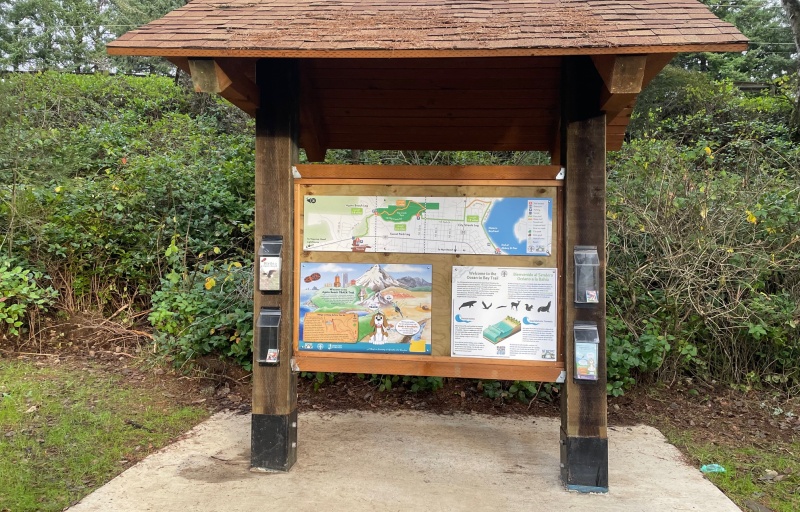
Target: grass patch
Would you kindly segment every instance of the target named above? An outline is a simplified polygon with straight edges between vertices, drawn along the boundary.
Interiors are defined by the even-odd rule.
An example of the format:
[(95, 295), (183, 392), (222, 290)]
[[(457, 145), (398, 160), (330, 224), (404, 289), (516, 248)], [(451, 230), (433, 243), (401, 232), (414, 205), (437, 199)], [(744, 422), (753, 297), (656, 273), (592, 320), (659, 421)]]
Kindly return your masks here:
[(698, 469), (701, 465), (717, 463), (726, 469), (726, 473), (712, 473), (705, 475), (711, 481), (739, 506), (748, 511), (747, 502), (757, 502), (776, 512), (794, 512), (800, 510), (800, 442), (787, 443), (781, 442), (774, 442), (768, 439), (758, 446), (749, 445), (733, 446), (714, 443), (688, 432), (669, 429), (666, 433), (667, 439), (689, 456)]
[(159, 391), (142, 389), (123, 385), (121, 378), (101, 371), (42, 367), (29, 362), (4, 362), (0, 372), (0, 477), (0, 510), (25, 511), (57, 511), (71, 505), (125, 469), (133, 462), (158, 449), (209, 415), (203, 408), (177, 405), (165, 400)]

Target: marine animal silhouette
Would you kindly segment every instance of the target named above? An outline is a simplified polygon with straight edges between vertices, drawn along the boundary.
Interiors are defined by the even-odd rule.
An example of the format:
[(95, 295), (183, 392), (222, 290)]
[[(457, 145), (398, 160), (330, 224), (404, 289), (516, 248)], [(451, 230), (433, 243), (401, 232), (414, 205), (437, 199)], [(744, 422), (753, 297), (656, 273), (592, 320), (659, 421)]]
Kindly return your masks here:
[(471, 301), (463, 302), (459, 308), (459, 310), (464, 307), (471, 308), (474, 306), (477, 301), (475, 300)]
[(542, 312), (549, 313), (551, 304), (552, 301), (550, 301), (544, 306), (542, 306), (537, 309), (537, 312)]

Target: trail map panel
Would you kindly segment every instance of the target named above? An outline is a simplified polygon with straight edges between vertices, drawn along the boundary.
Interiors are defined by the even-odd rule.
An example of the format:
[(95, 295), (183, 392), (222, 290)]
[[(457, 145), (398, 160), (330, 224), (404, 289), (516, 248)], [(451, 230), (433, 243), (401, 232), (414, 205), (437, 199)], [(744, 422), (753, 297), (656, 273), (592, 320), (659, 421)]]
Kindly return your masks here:
[(454, 266), (452, 270), (452, 337), (451, 352), (453, 356), (484, 357), (506, 359), (556, 361), (557, 306), (556, 287), (557, 269), (543, 268)]
[(304, 196), (304, 224), (303, 247), (305, 251), (376, 252), (438, 254), (478, 254), (548, 256), (552, 250), (552, 198), (490, 197), (400, 197), (378, 196)]
[(333, 263), (307, 263), (301, 263), (299, 326), (299, 351), (431, 354), (431, 307), (432, 267), (428, 265)]

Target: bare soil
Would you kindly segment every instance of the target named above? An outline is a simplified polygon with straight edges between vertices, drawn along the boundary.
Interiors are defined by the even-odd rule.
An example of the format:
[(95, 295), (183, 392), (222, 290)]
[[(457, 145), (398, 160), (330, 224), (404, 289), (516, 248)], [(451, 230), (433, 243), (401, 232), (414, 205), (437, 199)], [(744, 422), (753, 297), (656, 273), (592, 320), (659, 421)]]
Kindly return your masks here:
[[(199, 360), (191, 371), (179, 371), (165, 364), (156, 364), (152, 355), (152, 343), (146, 334), (92, 318), (76, 318), (68, 322), (53, 326), (37, 342), (11, 344), (6, 340), (0, 341), (0, 367), (3, 359), (27, 359), (41, 365), (58, 366), (122, 376), (126, 385), (160, 390), (165, 400), (184, 405), (201, 405), (211, 411), (228, 410), (249, 413), (251, 389), (249, 373), (235, 365), (210, 357)], [(800, 436), (800, 400), (769, 391), (739, 391), (726, 386), (684, 380), (670, 385), (658, 384), (638, 387), (622, 396), (608, 399), (608, 419), (610, 427), (645, 423), (665, 431), (678, 431), (721, 446), (763, 446), (796, 442)], [(522, 415), (554, 417), (560, 415), (557, 395), (550, 401), (541, 399), (523, 403), (515, 399), (487, 398), (479, 381), (467, 379), (444, 379), (444, 387), (435, 391), (412, 392), (399, 383), (387, 391), (380, 391), (378, 381), (340, 373), (332, 380), (319, 384), (312, 378), (300, 378), (298, 384), (298, 405), (300, 411), (375, 410), (404, 410), (427, 411), (443, 414), (478, 413), (493, 415)]]

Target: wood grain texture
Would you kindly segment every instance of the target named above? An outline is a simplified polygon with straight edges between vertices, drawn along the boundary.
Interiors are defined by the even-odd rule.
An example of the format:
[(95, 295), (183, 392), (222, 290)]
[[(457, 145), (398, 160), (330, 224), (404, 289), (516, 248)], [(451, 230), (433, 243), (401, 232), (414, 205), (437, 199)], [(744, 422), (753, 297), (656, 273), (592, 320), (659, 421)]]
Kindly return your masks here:
[[(487, 181), (462, 181), (457, 185), (412, 184), (403, 181), (383, 182), (353, 180), (347, 184), (333, 183), (327, 180), (302, 179), (296, 181), (295, 200), (298, 210), (295, 222), (295, 256), (296, 290), (300, 287), (299, 266), (301, 262), (382, 264), (395, 263), (432, 265), (432, 300), (434, 307), (432, 314), (432, 356), (400, 356), (392, 354), (350, 354), (339, 356), (316, 352), (296, 352), (303, 361), (331, 358), (342, 361), (342, 365), (337, 367), (335, 362), (315, 363), (307, 368), (335, 368), (315, 371), (351, 371), (353, 360), (366, 359), (375, 363), (375, 370), (364, 370), (366, 363), (359, 363), (357, 373), (386, 373), (377, 369), (391, 367), (392, 362), (401, 361), (396, 367), (400, 374), (515, 379), (519, 372), (509, 370), (508, 376), (496, 377), (483, 377), (489, 370), (481, 373), (471, 361), (478, 361), (490, 365), (512, 363), (523, 368), (540, 362), (514, 361), (510, 362), (487, 359), (457, 358), (471, 363), (463, 367), (470, 370), (462, 375), (452, 375), (462, 367), (450, 360), (452, 266), (496, 266), (557, 268), (560, 260), (557, 244), (558, 222), (553, 223), (553, 253), (546, 257), (477, 255), (311, 252), (302, 250), (305, 195), (353, 195), (447, 197), (543, 197), (553, 199), (553, 219), (560, 218), (558, 181), (495, 181), (495, 186), (487, 187)], [(354, 166), (363, 168), (356, 170), (338, 169), (342, 173), (366, 176), (371, 172), (383, 173), (382, 167)], [(448, 168), (429, 168), (432, 175), (450, 173)], [(294, 320), (294, 341), (296, 350), (299, 334), (299, 322)], [(299, 293), (295, 293), (295, 310), (299, 312)], [(559, 336), (557, 353), (563, 353), (563, 344)], [(309, 168), (334, 166), (299, 166), (302, 173)], [(447, 364), (440, 365), (431, 361), (440, 361)], [(557, 366), (563, 368), (563, 359)], [(335, 166), (342, 169), (349, 166)]]
[(647, 59), (647, 55), (619, 56), (603, 55), (605, 56), (593, 56), (592, 59), (598, 72), (603, 79), (607, 90), (612, 94), (637, 94), (641, 91), (643, 78)]
[[(606, 368), (605, 298), (606, 174), (606, 116), (597, 111), (598, 99), (603, 83), (588, 58), (567, 59), (564, 67), (565, 73), (566, 177), (564, 191), (564, 275), (564, 331), (567, 380), (562, 390), (562, 429), (568, 437), (607, 437)], [(573, 250), (576, 245), (595, 245), (600, 259), (600, 272), (599, 303), (585, 308), (575, 307)], [(577, 382), (572, 379), (575, 374), (574, 347), (572, 329), (576, 321), (596, 322), (600, 337), (598, 373), (598, 380)]]
[(299, 66), (301, 95), (300, 104), (300, 142), (305, 151), (309, 161), (316, 162), (324, 161), (327, 149), (327, 131), (321, 116), (317, 89), (313, 81), (312, 71), (307, 62), (300, 62)]
[(319, 372), (334, 372), (397, 375), (431, 376), (482, 379), (511, 380), (519, 380), (543, 382), (556, 382), (564, 368), (563, 363), (548, 363), (536, 361), (517, 361), (513, 364), (499, 364), (496, 360), (477, 358), (460, 358), (429, 356), (425, 358), (409, 359), (403, 356), (385, 357), (377, 358), (370, 354), (370, 359), (350, 355), (338, 354), (325, 357), (304, 354), (296, 356), (295, 361), (300, 371)]
[[(552, 183), (540, 183), (544, 180), (554, 180), (560, 170), (560, 166), (408, 166), (330, 165), (300, 165), (296, 166), (303, 179), (320, 179), (333, 178), (338, 180), (347, 179), (363, 180), (370, 179), (396, 181), (401, 180), (424, 181), (428, 183), (433, 180), (462, 182), (471, 181), (478, 185), (535, 186), (560, 186), (562, 182)], [(320, 184), (320, 182), (305, 181), (309, 184)], [(523, 180), (533, 181), (529, 183)]]
[[(265, 295), (256, 290), (254, 294), (254, 322), (257, 322), (260, 307), (280, 307), (282, 313), (280, 339), (280, 364), (276, 366), (258, 366), (258, 327), (254, 329), (254, 352), (252, 414), (287, 415), (296, 409), (296, 375), (291, 371), (293, 307), (292, 294), (294, 280), (293, 265), (288, 263), (294, 252), (293, 222), (294, 200), (292, 165), (296, 162), (297, 148), (297, 129), (299, 113), (297, 63), (291, 60), (264, 60), (257, 63), (257, 78), (261, 93), (261, 101), (256, 120), (255, 225), (255, 239), (257, 244), (263, 235), (282, 235), (284, 264), (281, 277), (282, 295)], [(254, 271), (258, 272), (257, 260)]]
[(686, 52), (733, 52), (746, 51), (748, 46), (747, 42), (725, 43), (696, 43), (661, 45), (633, 45), (625, 47), (543, 48), (514, 48), (459, 50), (367, 50), (352, 49), (330, 50), (218, 48), (189, 48), (161, 47), (126, 45), (127, 41), (107, 48), (107, 54), (113, 55), (161, 56), (168, 57), (184, 56), (193, 57), (241, 57), (264, 58), (369, 59), (441, 58), (546, 57), (553, 56), (641, 54), (672, 54)]

